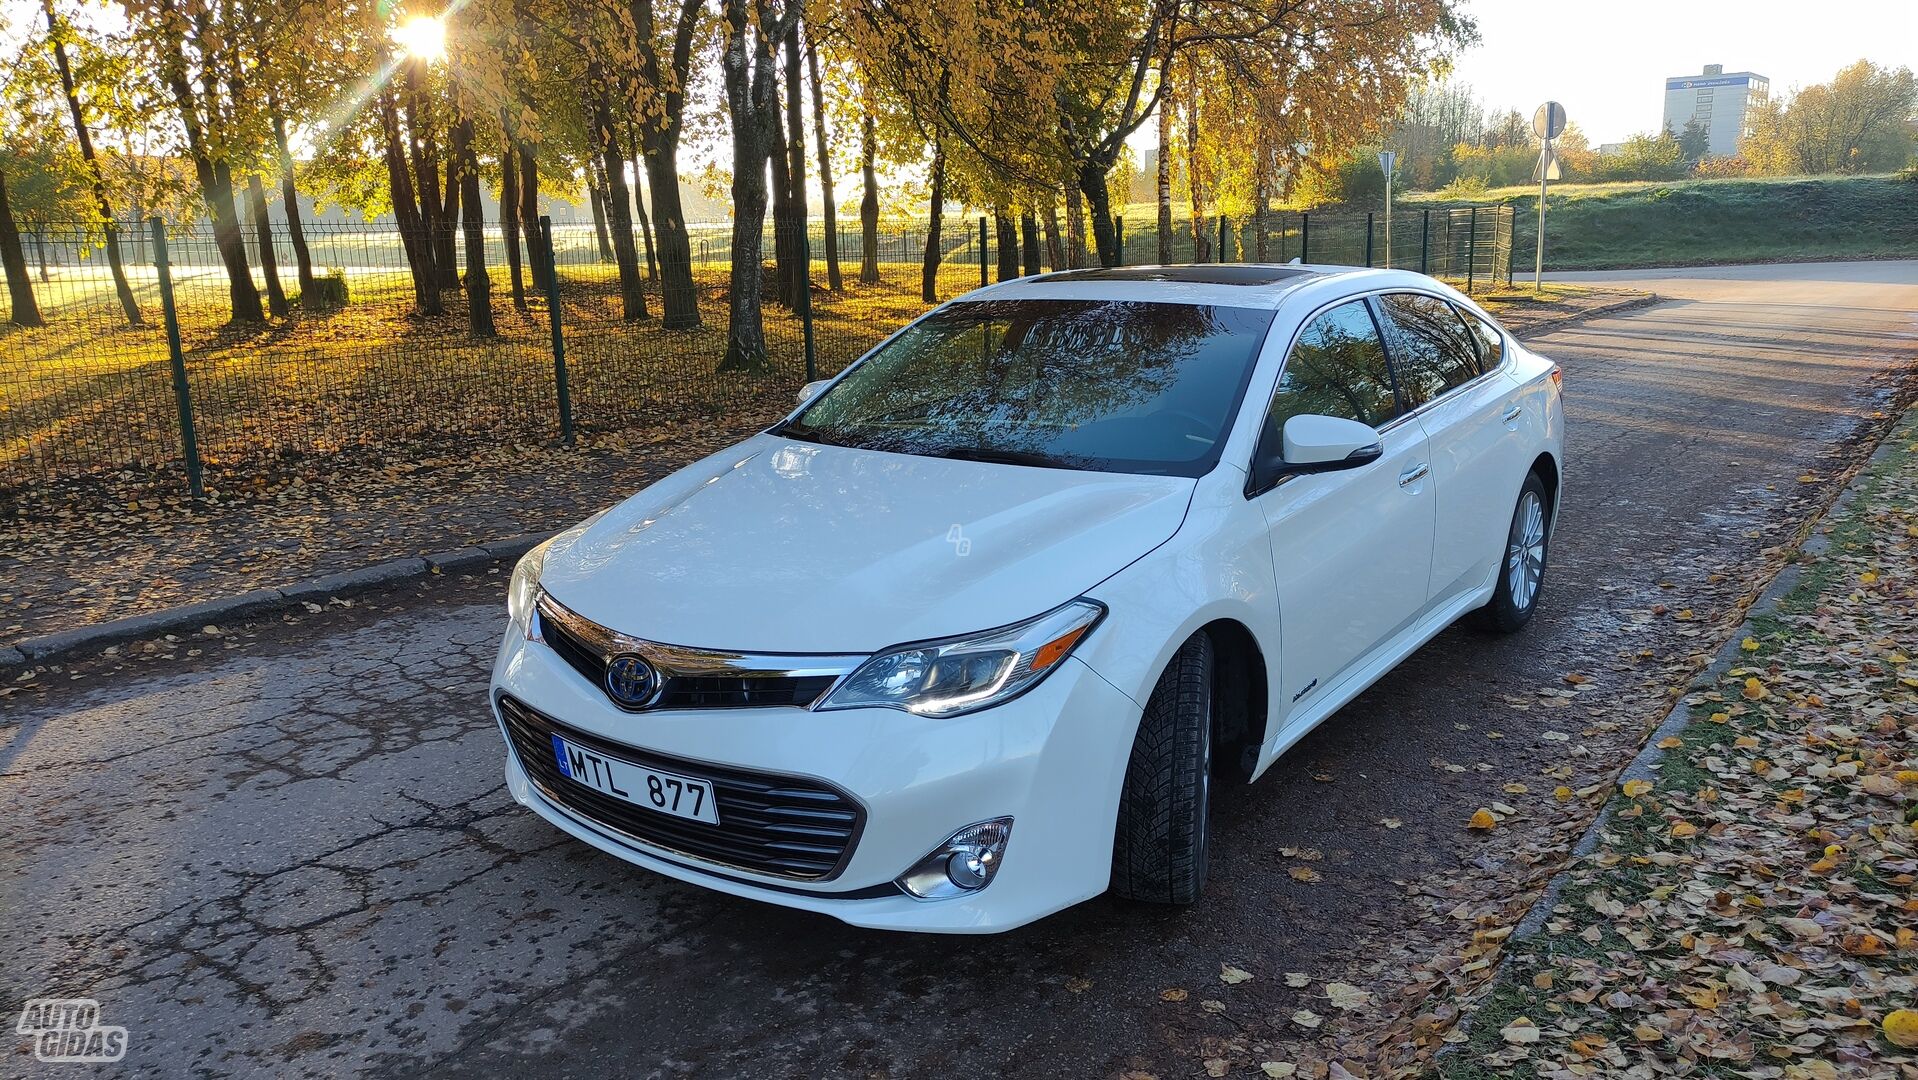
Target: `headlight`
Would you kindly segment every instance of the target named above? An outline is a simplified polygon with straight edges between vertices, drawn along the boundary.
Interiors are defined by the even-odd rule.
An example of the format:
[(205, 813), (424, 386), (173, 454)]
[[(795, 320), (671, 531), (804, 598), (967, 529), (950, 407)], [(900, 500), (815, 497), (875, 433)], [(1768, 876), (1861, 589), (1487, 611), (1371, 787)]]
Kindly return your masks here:
[(818, 707), (823, 710), (876, 706), (895, 708), (926, 716), (948, 717), (996, 705), (1031, 688), (1057, 667), (1106, 612), (1102, 604), (1080, 598), (1030, 620), (1004, 628), (969, 636), (902, 646), (872, 657), (859, 667)]
[(539, 580), (545, 558), (552, 541), (548, 540), (538, 545), (527, 552), (516, 565), (511, 576), (507, 601), (509, 617), (512, 623), (530, 636), (531, 618), (539, 589)]

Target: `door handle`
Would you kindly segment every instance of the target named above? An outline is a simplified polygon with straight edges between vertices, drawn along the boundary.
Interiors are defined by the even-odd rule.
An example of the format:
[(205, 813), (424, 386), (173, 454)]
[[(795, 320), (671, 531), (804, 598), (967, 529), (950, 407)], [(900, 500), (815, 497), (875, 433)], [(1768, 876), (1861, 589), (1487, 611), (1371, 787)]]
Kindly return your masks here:
[(1510, 423), (1516, 420), (1522, 413), (1522, 407), (1516, 404), (1512, 404), (1502, 415), (1502, 421), (1506, 423)]
[(1429, 463), (1420, 463), (1400, 474), (1398, 481), (1400, 487), (1408, 487), (1429, 474), (1430, 468)]

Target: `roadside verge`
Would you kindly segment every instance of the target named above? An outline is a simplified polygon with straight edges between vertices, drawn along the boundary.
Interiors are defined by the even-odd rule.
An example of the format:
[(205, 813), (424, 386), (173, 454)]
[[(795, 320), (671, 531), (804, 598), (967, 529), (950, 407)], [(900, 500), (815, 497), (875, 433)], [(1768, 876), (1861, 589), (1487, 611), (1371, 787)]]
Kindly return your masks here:
[(1918, 877), (1918, 661), (1918, 423), (1912, 411), (1888, 435), (1787, 569), (1751, 609), (1744, 624), (1650, 739), (1562, 870), (1510, 939), (1503, 967), (1436, 1071), (1457, 1079), (1691, 1072), (1807, 1080), (1836, 1076), (1908, 1075), (1918, 1064)]

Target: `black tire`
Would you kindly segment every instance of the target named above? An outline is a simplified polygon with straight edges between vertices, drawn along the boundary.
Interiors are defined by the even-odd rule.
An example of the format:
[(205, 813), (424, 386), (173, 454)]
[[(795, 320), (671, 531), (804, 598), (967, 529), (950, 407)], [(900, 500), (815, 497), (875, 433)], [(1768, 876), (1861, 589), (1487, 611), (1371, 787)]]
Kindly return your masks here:
[(1111, 887), (1116, 894), (1133, 900), (1180, 905), (1195, 903), (1203, 889), (1207, 870), (1213, 695), (1214, 648), (1209, 636), (1201, 631), (1183, 644), (1161, 675), (1145, 707), (1128, 764), (1118, 810)]
[[(1552, 507), (1545, 485), (1535, 471), (1528, 474), (1516, 501), (1505, 544), (1500, 552), (1497, 583), (1493, 597), (1477, 614), (1480, 625), (1492, 633), (1513, 634), (1527, 624), (1534, 614), (1542, 589), (1549, 548)], [(1514, 561), (1518, 556), (1527, 559), (1536, 569), (1529, 590), (1521, 586), (1514, 573)], [(1528, 530), (1536, 528), (1536, 544), (1524, 544)]]

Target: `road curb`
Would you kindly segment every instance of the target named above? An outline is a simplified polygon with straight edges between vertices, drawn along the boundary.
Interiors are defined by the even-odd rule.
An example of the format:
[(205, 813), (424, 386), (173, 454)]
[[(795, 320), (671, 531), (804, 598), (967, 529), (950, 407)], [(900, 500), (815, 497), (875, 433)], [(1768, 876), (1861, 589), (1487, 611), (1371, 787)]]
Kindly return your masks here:
[(1522, 339), (1554, 331), (1585, 320), (1650, 306), (1663, 301), (1662, 297), (1650, 292), (1586, 310), (1565, 314), (1512, 333)]
[[(1696, 696), (1716, 685), (1727, 671), (1743, 662), (1742, 640), (1753, 632), (1753, 620), (1773, 612), (1804, 576), (1799, 556), (1823, 554), (1830, 546), (1829, 532), (1820, 527), (1840, 519), (1856, 498), (1864, 478), (1898, 445), (1891, 437), (1904, 421), (1902, 417), (1888, 425), (1873, 452), (1860, 464), (1842, 491), (1807, 523), (1805, 537), (1791, 554), (1794, 560), (1781, 569), (1747, 609), (1744, 617), (1706, 667), (1694, 677), (1660, 723), (1650, 732), (1641, 748), (1616, 779), (1618, 783), (1633, 779), (1655, 780), (1668, 752), (1657, 745), (1664, 737), (1676, 734), (1691, 722), (1690, 709)], [(1555, 873), (1542, 894), (1515, 927), (1510, 939), (1514, 942), (1529, 940), (1542, 930), (1578, 861), (1596, 848), (1601, 833), (1613, 820), (1614, 800), (1608, 792), (1604, 807), (1576, 842), (1561, 869)]]
[(197, 632), (201, 627), (385, 588), (424, 575), (476, 568), (490, 562), (515, 560), (551, 534), (534, 533), (423, 556), (388, 560), (355, 569), (317, 576), (279, 587), (256, 589), (237, 595), (164, 608), (151, 612), (0, 645), (0, 677), (11, 677), (23, 669), (49, 664), (123, 643), (185, 631)]

